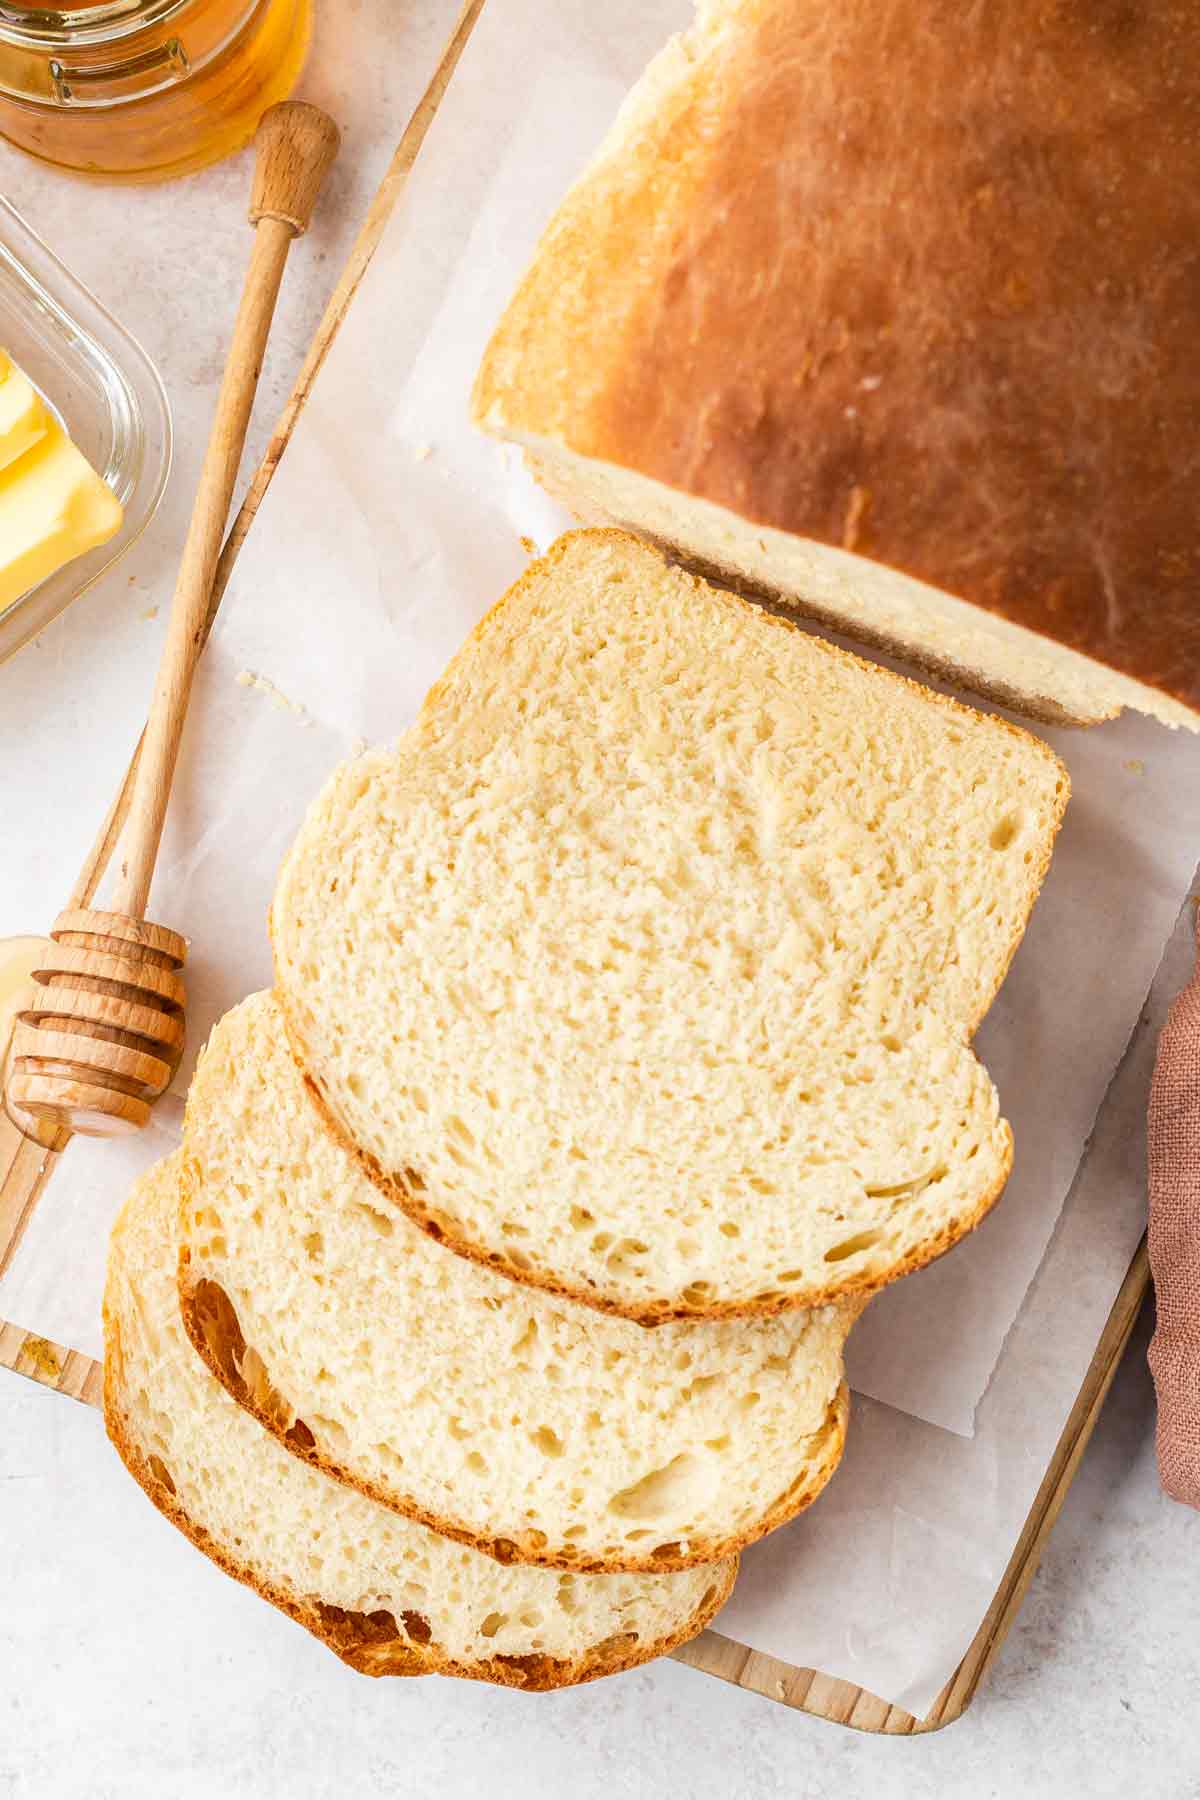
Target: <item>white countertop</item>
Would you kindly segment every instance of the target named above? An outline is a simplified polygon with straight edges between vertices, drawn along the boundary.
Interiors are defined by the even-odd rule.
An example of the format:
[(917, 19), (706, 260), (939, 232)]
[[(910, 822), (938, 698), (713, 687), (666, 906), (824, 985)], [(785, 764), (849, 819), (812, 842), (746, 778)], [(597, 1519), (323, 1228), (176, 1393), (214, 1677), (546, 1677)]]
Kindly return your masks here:
[[(1015, 1629), (971, 1712), (942, 1734), (912, 1742), (874, 1739), (825, 1724), (667, 1663), (564, 1695), (526, 1697), (443, 1680), (373, 1683), (352, 1675), (304, 1633), (218, 1574), (155, 1514), (109, 1452), (97, 1413), (0, 1371), (0, 1795), (19, 1800), (133, 1800), (142, 1795), (301, 1800), (328, 1795), (544, 1796), (819, 1796), (1066, 1795), (1156, 1790), (1168, 1800), (1200, 1793), (1200, 1734), (1194, 1704), (1200, 1672), (1200, 1519), (1158, 1493), (1143, 1321)], [(49, 821), (66, 783), (92, 791), (99, 821), (129, 747), (103, 720), (141, 720), (246, 250), (246, 157), (166, 188), (86, 188), (7, 152), (4, 191), (146, 346), (166, 379), (176, 421), (176, 472), (156, 525), (119, 570), (0, 672), (0, 768), (39, 789)], [(370, 196), (458, 8), (455, 0), (318, 0), (318, 38), (302, 94), (328, 105), (345, 129), (343, 153), (313, 233), (295, 252), (261, 389), (247, 463), (260, 452)], [(0, 851), (35, 858), (49, 916), (70, 884), (84, 844), (39, 842)]]

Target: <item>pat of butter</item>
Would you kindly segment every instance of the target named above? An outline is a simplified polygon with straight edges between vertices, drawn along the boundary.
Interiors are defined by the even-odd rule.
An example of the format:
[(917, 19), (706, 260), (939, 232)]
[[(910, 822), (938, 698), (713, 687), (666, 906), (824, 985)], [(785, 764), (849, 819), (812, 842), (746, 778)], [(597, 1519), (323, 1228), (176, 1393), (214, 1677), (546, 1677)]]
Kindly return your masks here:
[(53, 423), (43, 439), (0, 473), (0, 612), (66, 563), (110, 539), (120, 527), (124, 511), (113, 494), (57, 425)]
[(0, 471), (4, 470), (46, 436), (52, 421), (44, 403), (32, 384), (4, 353), (0, 350)]
[(0, 351), (0, 612), (65, 564), (111, 538), (121, 526), (123, 510), (118, 500), (61, 428), (23, 374)]
[(47, 939), (29, 936), (0, 939), (0, 1068), (3, 1063), (13, 1028), (17, 1007), (35, 968), (45, 961), (47, 951), (53, 947)]

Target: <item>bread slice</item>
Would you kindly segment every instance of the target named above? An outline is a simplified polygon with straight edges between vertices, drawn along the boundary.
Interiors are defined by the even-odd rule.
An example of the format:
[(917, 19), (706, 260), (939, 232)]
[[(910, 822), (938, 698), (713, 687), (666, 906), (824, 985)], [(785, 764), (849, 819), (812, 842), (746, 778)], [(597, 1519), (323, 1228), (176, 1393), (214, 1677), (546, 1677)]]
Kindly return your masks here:
[(323, 1128), (291, 1058), (273, 997), (258, 994), (217, 1025), (192, 1083), (185, 1131), (180, 1286), (185, 1322), (198, 1348), (231, 1393), (297, 1452), (384, 1503), (497, 1557), (585, 1570), (678, 1568), (716, 1560), (787, 1520), (816, 1497), (839, 1460), (847, 1420), (841, 1349), (856, 1307), (844, 1304), (767, 1323), (679, 1324), (655, 1333), (517, 1285), (438, 1246), (395, 1211)]
[(1005, 7), (858, 0), (704, 0), (692, 29), (669, 43), (633, 90), (594, 161), (564, 199), (496, 330), (477, 377), (473, 412), (483, 428), (526, 449), (537, 475), (584, 520), (626, 525), (746, 591), (764, 593), (1043, 718), (1096, 722), (1127, 707), (1200, 729), (1200, 567), (1195, 534), (1195, 472), (1200, 453), (1195, 246), (1200, 237), (1200, 141), (1191, 113), (1200, 78), (1200, 17), (1192, 0), (1136, 8), (1014, 0)]
[(360, 1672), (372, 1675), (450, 1674), (514, 1687), (549, 1689), (582, 1682), (651, 1660), (701, 1631), (729, 1595), (736, 1571), (735, 1559), (674, 1574), (579, 1576), (501, 1564), (397, 1515), (304, 1465), (232, 1402), (193, 1351), (182, 1330), (176, 1294), (178, 1159), (170, 1157), (141, 1178), (112, 1232), (105, 1301), (105, 1416), (108, 1432), (126, 1465), (157, 1507), (219, 1566), (289, 1614)]
[(272, 911), (278, 990), (297, 1053), (330, 1120), (384, 1191), (445, 1243), (523, 1280), (643, 1322), (775, 1312), (877, 1287), (945, 1250), (986, 1212), (1008, 1175), (1012, 1143), (991, 1083), (967, 1042), (1006, 971), (1045, 872), (1069, 788), (1063, 765), (1041, 741), (869, 665), (675, 569), (624, 533), (571, 533), (527, 572), (469, 639), (398, 746), (340, 768), (311, 808), (281, 873)]

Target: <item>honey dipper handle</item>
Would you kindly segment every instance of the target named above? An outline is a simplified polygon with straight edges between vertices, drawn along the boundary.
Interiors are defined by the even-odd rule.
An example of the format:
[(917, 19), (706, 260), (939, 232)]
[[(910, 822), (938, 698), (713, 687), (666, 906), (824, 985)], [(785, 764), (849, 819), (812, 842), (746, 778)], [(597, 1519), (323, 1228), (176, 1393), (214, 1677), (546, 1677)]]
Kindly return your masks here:
[(196, 664), (203, 643), (210, 592), (282, 275), (292, 240), (306, 228), (317, 194), (338, 147), (338, 132), (332, 120), (312, 106), (287, 101), (265, 112), (256, 139), (257, 156), (250, 216), (255, 226), (254, 241), (182, 558), (123, 841), (112, 904), (114, 911), (135, 919), (144, 917)]
[(260, 121), (257, 137), (258, 151), (249, 210), (250, 222), (257, 226), (265, 217), (290, 225), (295, 236), (307, 230), (314, 206), (339, 146), (339, 131), (333, 120), (318, 107), (300, 102), (284, 102), (269, 108)]

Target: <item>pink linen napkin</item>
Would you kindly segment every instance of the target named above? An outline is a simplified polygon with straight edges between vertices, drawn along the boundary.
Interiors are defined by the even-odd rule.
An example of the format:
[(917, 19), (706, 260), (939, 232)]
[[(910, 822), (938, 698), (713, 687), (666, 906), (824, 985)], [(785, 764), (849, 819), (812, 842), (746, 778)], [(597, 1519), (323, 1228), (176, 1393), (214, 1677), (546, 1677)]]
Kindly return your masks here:
[(1157, 1446), (1160, 1480), (1170, 1497), (1200, 1508), (1200, 960), (1193, 977), (1173, 1003), (1159, 1041), (1148, 1116), (1149, 1221), (1148, 1248), (1156, 1295), (1157, 1324), (1148, 1355), (1158, 1399)]

